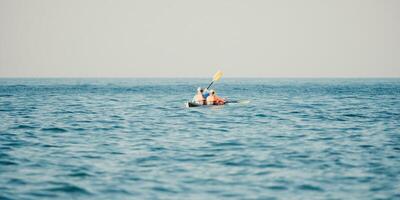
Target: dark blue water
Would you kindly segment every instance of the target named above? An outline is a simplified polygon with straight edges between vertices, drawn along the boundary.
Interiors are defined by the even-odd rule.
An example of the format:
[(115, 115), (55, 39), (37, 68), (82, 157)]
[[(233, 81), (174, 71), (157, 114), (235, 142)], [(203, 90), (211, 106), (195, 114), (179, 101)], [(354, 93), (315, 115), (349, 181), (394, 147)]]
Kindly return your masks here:
[(0, 199), (400, 199), (400, 79), (223, 79), (214, 86), (220, 96), (238, 100), (251, 100), (249, 104), (234, 104), (211, 108), (184, 108), (184, 102), (192, 98), (197, 87), (207, 85), (209, 79), (0, 79)]

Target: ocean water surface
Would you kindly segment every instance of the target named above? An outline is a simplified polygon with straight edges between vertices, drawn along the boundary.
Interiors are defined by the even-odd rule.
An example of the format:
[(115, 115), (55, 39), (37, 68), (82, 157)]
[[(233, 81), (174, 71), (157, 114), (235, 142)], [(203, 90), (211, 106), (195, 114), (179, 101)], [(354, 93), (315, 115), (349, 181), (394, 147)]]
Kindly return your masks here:
[(234, 104), (215, 107), (185, 108), (183, 103), (192, 98), (197, 87), (208, 85), (209, 79), (0, 79), (0, 199), (400, 199), (400, 79), (223, 79), (214, 86), (220, 96), (235, 100), (250, 100), (249, 104)]

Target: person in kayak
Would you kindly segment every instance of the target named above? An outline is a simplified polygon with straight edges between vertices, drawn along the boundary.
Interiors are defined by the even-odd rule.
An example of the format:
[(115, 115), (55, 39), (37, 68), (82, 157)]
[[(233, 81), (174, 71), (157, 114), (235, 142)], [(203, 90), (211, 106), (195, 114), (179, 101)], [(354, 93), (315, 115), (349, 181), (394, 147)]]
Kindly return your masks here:
[(210, 90), (210, 95), (207, 97), (206, 102), (207, 100), (207, 105), (221, 105), (225, 104), (226, 100), (222, 98), (217, 96), (215, 91), (214, 90)]
[(204, 91), (203, 89), (199, 87), (197, 90), (197, 92), (195, 96), (193, 98), (192, 102), (194, 102), (201, 105), (205, 105), (206, 103), (206, 99), (203, 95), (203, 91)]

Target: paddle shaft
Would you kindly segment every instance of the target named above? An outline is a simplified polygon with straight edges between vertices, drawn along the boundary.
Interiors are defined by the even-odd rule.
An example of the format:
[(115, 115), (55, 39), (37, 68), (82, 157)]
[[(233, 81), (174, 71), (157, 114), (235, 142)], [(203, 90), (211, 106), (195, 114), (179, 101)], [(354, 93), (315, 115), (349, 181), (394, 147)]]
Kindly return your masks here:
[(207, 88), (207, 91), (209, 89), (214, 82), (215, 81), (212, 81)]

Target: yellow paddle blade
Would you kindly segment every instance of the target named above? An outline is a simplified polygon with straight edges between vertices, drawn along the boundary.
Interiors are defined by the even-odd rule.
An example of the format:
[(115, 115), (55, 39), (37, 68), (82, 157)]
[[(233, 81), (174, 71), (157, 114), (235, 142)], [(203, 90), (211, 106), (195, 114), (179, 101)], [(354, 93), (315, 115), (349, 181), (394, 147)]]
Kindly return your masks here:
[(223, 74), (222, 71), (217, 71), (215, 75), (213, 77), (213, 81), (217, 81), (221, 78)]

